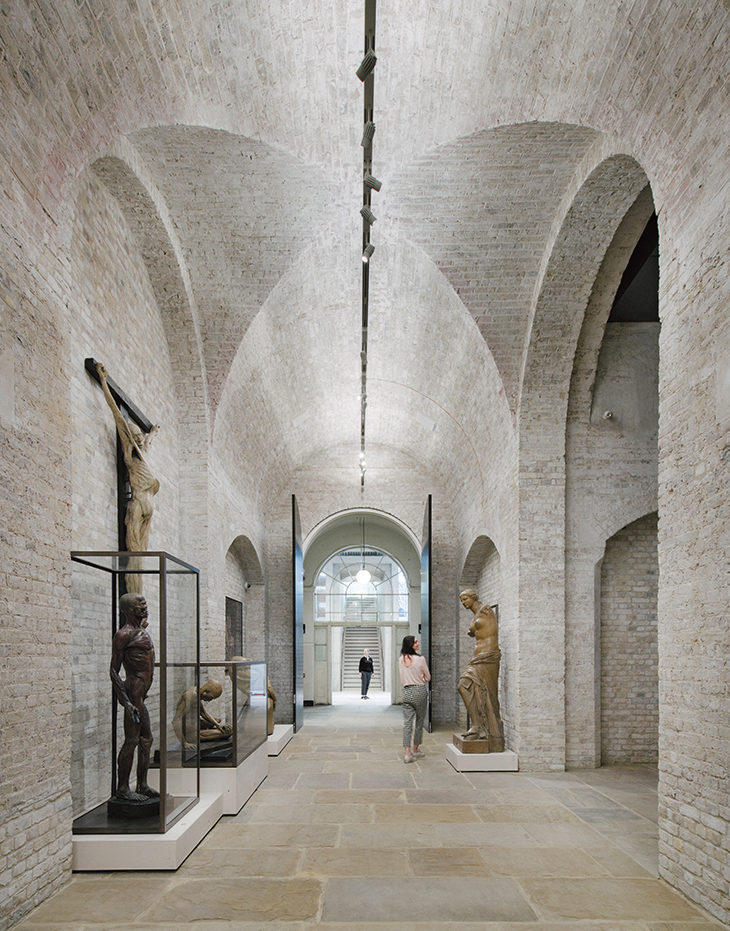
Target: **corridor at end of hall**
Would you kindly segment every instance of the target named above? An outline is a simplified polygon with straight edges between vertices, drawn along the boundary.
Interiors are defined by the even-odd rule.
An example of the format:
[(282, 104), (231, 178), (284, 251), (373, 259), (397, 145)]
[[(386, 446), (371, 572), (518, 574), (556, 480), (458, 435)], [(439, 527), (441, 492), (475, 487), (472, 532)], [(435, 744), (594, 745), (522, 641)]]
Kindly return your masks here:
[(444, 748), (454, 729), (438, 729), (424, 737), (425, 758), (407, 765), (403, 762), (400, 707), (388, 705), (382, 692), (366, 703), (355, 693), (336, 696), (340, 704), (305, 709), (305, 725), (278, 757), (269, 759), (269, 775), (238, 815), (224, 817), (176, 872), (75, 874), (71, 884), (20, 922), (20, 931), (168, 931), (189, 924), (198, 931), (252, 931), (265, 927), (274, 931), (338, 931), (371, 925), (379, 931), (605, 931), (705, 931), (722, 928), (657, 878), (657, 776), (655, 768), (642, 765), (550, 774), (456, 772), (445, 759)]

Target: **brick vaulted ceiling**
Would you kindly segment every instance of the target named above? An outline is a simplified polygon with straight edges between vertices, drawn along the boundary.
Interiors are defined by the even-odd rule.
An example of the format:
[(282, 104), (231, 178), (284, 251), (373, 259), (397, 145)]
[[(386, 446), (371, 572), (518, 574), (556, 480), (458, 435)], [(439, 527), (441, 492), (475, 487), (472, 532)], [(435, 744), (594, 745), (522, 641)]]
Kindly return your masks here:
[[(244, 0), (214, 4), (192, 1), (13, 2), (3, 8), (4, 93), (31, 118), (35, 106), (45, 131), (29, 160), (49, 201), (121, 136), (135, 148), (165, 205), (189, 279), (212, 424), (220, 417), (242, 443), (265, 451), (267, 437), (244, 419), (260, 417), (285, 440), (283, 452), (293, 467), (311, 454), (351, 447), (355, 463), (359, 428), (360, 244), (362, 86), (354, 74), (363, 49), (363, 3), (334, 0)], [(581, 186), (604, 158), (625, 153), (643, 166), (658, 204), (684, 183), (679, 167), (690, 150), (701, 165), (704, 152), (693, 149), (693, 131), (724, 152), (728, 141), (713, 123), (713, 107), (725, 93), (711, 76), (726, 73), (725, 11), (721, 2), (599, 2), (378, 0), (373, 172), (384, 181), (374, 207), (368, 431), (370, 444), (404, 450), (430, 468), (449, 472), (449, 444), (461, 443), (489, 409), (502, 431), (514, 429), (534, 315), (555, 240)], [(433, 422), (441, 432), (438, 443), (415, 428)], [(10, 152), (14, 131), (12, 114), (0, 145)], [(466, 364), (481, 371), (478, 379), (463, 377)]]

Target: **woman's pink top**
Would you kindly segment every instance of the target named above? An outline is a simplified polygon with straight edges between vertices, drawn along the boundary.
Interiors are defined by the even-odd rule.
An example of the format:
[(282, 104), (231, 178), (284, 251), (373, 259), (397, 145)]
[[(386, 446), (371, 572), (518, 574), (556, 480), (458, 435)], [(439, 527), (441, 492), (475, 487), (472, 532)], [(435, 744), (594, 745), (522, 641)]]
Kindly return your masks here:
[(426, 660), (423, 656), (417, 655), (410, 656), (412, 662), (407, 667), (404, 663), (405, 657), (401, 656), (399, 662), (401, 684), (404, 686), (409, 685), (421, 685), (431, 679)]

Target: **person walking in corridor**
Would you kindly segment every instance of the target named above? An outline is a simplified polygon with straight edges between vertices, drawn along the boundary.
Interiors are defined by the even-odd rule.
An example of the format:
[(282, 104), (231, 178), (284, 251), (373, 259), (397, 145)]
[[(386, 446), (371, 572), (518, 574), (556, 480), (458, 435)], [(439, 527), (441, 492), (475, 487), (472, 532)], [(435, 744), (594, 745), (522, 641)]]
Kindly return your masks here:
[(403, 745), (405, 749), (404, 763), (409, 763), (426, 755), (420, 750), (424, 721), (428, 698), (428, 683), (431, 677), (425, 658), (417, 653), (420, 643), (414, 636), (410, 635), (403, 638), (399, 666), (400, 676), (402, 687), (402, 703), (404, 720), (403, 735)]

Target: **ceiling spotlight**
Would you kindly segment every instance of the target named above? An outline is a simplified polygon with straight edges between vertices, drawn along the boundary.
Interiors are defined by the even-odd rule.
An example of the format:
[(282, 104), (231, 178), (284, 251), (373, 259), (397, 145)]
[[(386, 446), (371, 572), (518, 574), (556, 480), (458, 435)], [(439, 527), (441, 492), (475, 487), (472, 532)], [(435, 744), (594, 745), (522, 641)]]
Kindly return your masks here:
[(372, 73), (377, 62), (377, 56), (373, 50), (368, 50), (356, 72), (358, 78), (364, 82), (367, 76)]
[(368, 121), (364, 126), (363, 135), (361, 143), (361, 146), (366, 147), (370, 145), (374, 136), (375, 132), (375, 125), (372, 121)]
[(360, 209), (360, 213), (365, 221), (370, 225), (371, 225), (376, 221), (376, 217), (370, 208), (365, 205)]
[(375, 246), (369, 243), (365, 247), (363, 251), (362, 258), (363, 263), (367, 264), (372, 256), (375, 250)]
[(369, 583), (371, 579), (371, 573), (366, 569), (362, 569), (357, 572), (356, 577), (358, 584), (365, 585)]
[(378, 192), (379, 192), (382, 186), (382, 182), (376, 178), (371, 174), (367, 174), (364, 178), (364, 185), (368, 188), (373, 189)]

